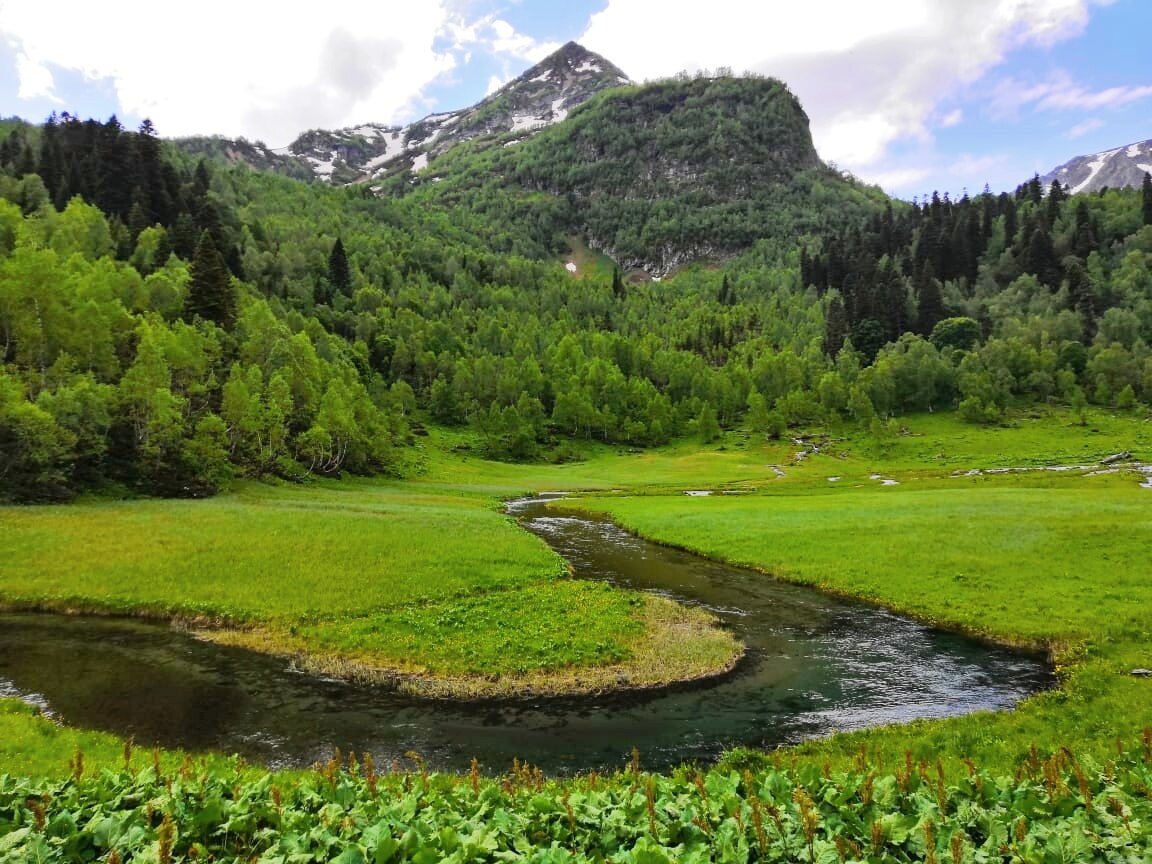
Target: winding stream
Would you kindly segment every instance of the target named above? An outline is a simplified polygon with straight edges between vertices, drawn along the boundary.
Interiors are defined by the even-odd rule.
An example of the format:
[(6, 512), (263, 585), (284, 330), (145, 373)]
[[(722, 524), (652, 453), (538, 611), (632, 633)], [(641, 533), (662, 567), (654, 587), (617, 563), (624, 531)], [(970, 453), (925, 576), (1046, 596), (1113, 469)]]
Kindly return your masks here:
[(329, 756), (334, 749), (371, 751), (380, 765), (415, 749), (435, 768), (464, 769), (474, 755), (487, 770), (504, 771), (516, 756), (554, 773), (620, 767), (636, 745), (646, 768), (663, 769), (685, 761), (708, 760), (736, 745), (770, 746), (877, 724), (1007, 707), (1054, 682), (1051, 671), (1041, 657), (993, 647), (924, 626), (881, 609), (836, 598), (640, 540), (606, 521), (547, 512), (539, 498), (510, 504), (510, 512), (569, 561), (580, 576), (663, 593), (713, 610), (749, 647), (749, 655), (734, 675), (722, 682), (655, 695), (475, 705), (445, 704), (297, 673), (276, 658), (202, 642), (161, 625), (131, 621), (39, 615), (0, 615), (0, 695), (21, 696), (70, 724), (134, 736), (138, 744), (236, 752), (275, 767), (306, 765)]

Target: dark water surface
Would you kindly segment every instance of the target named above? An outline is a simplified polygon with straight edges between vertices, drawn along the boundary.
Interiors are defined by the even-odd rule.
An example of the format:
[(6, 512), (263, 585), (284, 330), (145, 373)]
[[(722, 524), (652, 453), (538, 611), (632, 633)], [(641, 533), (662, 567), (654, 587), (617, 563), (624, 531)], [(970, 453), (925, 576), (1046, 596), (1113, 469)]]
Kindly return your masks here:
[(736, 745), (769, 746), (876, 724), (1007, 707), (1054, 682), (1043, 658), (997, 648), (923, 626), (880, 609), (835, 598), (639, 540), (607, 522), (547, 513), (537, 500), (510, 506), (523, 524), (569, 560), (579, 575), (669, 595), (713, 610), (750, 648), (749, 656), (730, 680), (660, 695), (541, 701), (517, 704), (457, 705), (398, 696), (383, 689), (320, 679), (294, 672), (283, 660), (202, 642), (157, 624), (41, 615), (0, 615), (0, 695), (17, 695), (36, 703), (69, 724), (134, 736), (138, 744), (233, 752), (276, 766), (304, 765), (329, 756), (333, 749), (371, 751), (380, 765), (415, 749), (436, 768), (463, 768), (475, 755), (487, 770), (503, 771), (515, 756), (555, 773), (622, 766), (635, 745), (646, 768), (658, 769), (693, 760), (707, 760)]

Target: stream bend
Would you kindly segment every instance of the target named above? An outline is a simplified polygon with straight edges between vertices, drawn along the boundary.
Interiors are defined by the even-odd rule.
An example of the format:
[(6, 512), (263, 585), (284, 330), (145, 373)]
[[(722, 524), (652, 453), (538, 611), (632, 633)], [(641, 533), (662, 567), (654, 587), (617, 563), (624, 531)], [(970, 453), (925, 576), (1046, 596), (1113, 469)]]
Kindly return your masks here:
[(277, 658), (200, 641), (161, 625), (136, 621), (43, 615), (0, 615), (0, 696), (21, 696), (71, 725), (134, 737), (138, 744), (233, 752), (274, 767), (304, 766), (328, 757), (334, 748), (371, 753), (382, 766), (414, 749), (437, 769), (465, 769), (474, 755), (488, 771), (506, 771), (515, 756), (555, 774), (621, 767), (636, 746), (647, 769), (666, 769), (687, 761), (708, 761), (734, 746), (770, 747), (850, 729), (1013, 706), (1022, 698), (1054, 684), (1053, 672), (1041, 656), (993, 646), (925, 626), (882, 609), (832, 596), (638, 539), (608, 521), (548, 511), (544, 497), (512, 502), (508, 512), (570, 562), (577, 576), (664, 594), (711, 610), (748, 645), (749, 654), (736, 673), (721, 681), (659, 693), (497, 704), (449, 704), (406, 697), (386, 689), (300, 675)]

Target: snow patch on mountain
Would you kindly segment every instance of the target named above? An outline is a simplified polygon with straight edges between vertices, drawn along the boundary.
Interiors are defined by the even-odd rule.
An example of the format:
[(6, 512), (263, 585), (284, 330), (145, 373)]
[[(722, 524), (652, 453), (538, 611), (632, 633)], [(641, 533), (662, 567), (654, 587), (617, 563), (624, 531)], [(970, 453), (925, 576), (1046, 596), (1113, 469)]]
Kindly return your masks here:
[(1152, 140), (1146, 140), (1093, 154), (1077, 157), (1043, 176), (1040, 181), (1046, 188), (1054, 180), (1058, 180), (1073, 193), (1093, 193), (1105, 188), (1139, 187), (1142, 183), (1145, 172), (1152, 174)]

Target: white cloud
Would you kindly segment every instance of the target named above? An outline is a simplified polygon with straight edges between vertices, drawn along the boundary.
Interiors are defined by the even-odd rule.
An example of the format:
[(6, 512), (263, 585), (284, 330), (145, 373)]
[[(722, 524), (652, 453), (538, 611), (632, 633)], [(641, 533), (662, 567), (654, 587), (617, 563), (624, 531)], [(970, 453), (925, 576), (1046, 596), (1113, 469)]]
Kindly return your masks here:
[(911, 187), (930, 176), (932, 172), (929, 168), (901, 168), (903, 169), (883, 170), (870, 173), (867, 182), (878, 185), (885, 190), (897, 188), (901, 189)]
[(54, 93), (55, 84), (51, 70), (42, 64), (33, 60), (25, 53), (21, 51), (17, 54), (16, 64), (19, 87), (17, 95), (21, 99), (29, 99), (46, 98), (58, 101)]
[(964, 111), (960, 108), (956, 108), (941, 118), (939, 122), (940, 127), (945, 128), (952, 128), (961, 124), (964, 119)]
[(997, 82), (992, 92), (989, 109), (994, 118), (1001, 119), (1017, 116), (1022, 109), (1053, 112), (1069, 110), (1092, 111), (1102, 109), (1117, 109), (1152, 97), (1152, 85), (1117, 86), (1098, 90), (1091, 90), (1078, 83), (1064, 70), (1056, 70), (1045, 80), (1033, 82), (1024, 82), (1009, 76)]
[(19, 67), (20, 93), (50, 93), (53, 86), (42, 70), (57, 68), (78, 71), (89, 79), (110, 78), (122, 112), (151, 117), (163, 135), (218, 133), (264, 138), (270, 145), (283, 145), (306, 127), (345, 125), (367, 119), (386, 121), (405, 117), (426, 86), (457, 63), (451, 48), (436, 48), (457, 22), (443, 0), (408, 3), (347, 0), (338, 9), (320, 6), (310, 10), (271, 9), (264, 4), (205, 0), (181, 13), (177, 26), (146, 0), (119, 0), (106, 4), (67, 0), (4, 0), (0, 31), (27, 59)]
[(634, 79), (664, 77), (680, 71), (725, 66), (767, 74), (785, 80), (805, 105), (821, 155), (873, 180), (890, 145), (899, 140), (929, 141), (937, 105), (983, 77), (1013, 49), (1028, 44), (1050, 45), (1082, 32), (1092, 6), (1106, 4), (1107, 0), (891, 0), (881, 3), (838, 0), (802, 4), (773, 0), (751, 5), (744, 0), (710, 0), (705, 11), (689, 0), (666, 0), (655, 15), (647, 0), (609, 0), (607, 8), (595, 15), (581, 41), (591, 49), (617, 60)]
[(987, 178), (988, 173), (1006, 164), (1009, 160), (1007, 154), (989, 154), (977, 156), (970, 154), (963, 154), (945, 170), (947, 175), (956, 177), (958, 181), (966, 183), (978, 182), (983, 183)]
[(538, 41), (528, 35), (517, 32), (509, 23), (501, 19), (492, 19), (488, 27), (491, 34), (490, 49), (496, 54), (527, 61), (532, 64), (537, 63), (561, 47), (560, 43)]
[(1105, 126), (1104, 122), (1097, 118), (1091, 118), (1073, 127), (1066, 133), (1066, 137), (1071, 140), (1075, 140), (1091, 133)]

